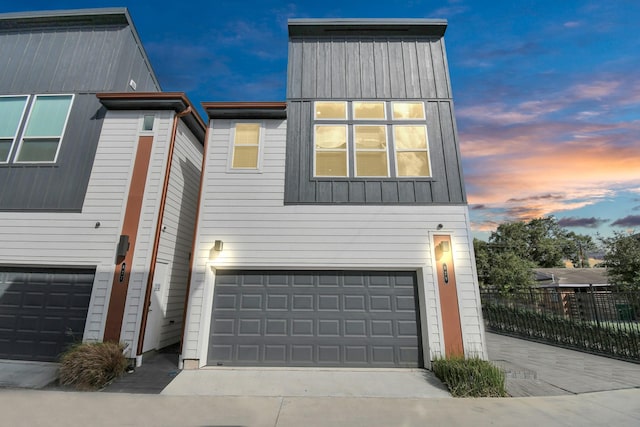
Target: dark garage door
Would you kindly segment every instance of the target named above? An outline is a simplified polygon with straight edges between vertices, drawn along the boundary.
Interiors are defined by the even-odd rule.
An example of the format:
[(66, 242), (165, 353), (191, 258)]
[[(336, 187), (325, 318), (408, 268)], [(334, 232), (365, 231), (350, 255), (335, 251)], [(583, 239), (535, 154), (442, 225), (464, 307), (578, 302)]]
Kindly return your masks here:
[(311, 271), (220, 271), (216, 273), (213, 311), (208, 356), (208, 365), (284, 366), (416, 367), (423, 366), (418, 317), (416, 277), (415, 272)]
[(12, 268), (0, 267), (0, 359), (10, 359), (44, 361), (55, 361), (57, 357), (70, 343), (82, 341), (92, 287), (96, 269), (76, 269)]

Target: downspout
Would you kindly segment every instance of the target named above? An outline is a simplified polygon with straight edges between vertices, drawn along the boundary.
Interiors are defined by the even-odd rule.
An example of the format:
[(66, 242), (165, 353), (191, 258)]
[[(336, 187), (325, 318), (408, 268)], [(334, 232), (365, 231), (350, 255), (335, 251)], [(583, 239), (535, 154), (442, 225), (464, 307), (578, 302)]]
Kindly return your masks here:
[(145, 335), (149, 308), (156, 265), (159, 248), (159, 244), (162, 225), (170, 178), (178, 124), (180, 119), (188, 114), (192, 113), (192, 109), (189, 105), (188, 107), (174, 116), (173, 125), (168, 155), (167, 168), (164, 179), (159, 212), (158, 214), (154, 242), (150, 264), (148, 277), (143, 305), (143, 309), (138, 341), (136, 356), (136, 365), (140, 366), (142, 362), (141, 358)]
[(208, 122), (205, 133), (201, 171), (196, 213), (194, 230), (193, 235), (191, 253), (190, 267), (188, 271), (186, 292), (183, 311), (182, 326), (181, 339), (179, 349), (180, 358), (183, 352), (183, 347), (185, 339), (185, 335), (187, 316), (187, 311), (189, 303), (190, 288), (193, 270), (195, 269), (196, 258), (195, 254), (201, 203), (205, 173), (205, 167), (207, 156), (208, 140), (210, 127)]

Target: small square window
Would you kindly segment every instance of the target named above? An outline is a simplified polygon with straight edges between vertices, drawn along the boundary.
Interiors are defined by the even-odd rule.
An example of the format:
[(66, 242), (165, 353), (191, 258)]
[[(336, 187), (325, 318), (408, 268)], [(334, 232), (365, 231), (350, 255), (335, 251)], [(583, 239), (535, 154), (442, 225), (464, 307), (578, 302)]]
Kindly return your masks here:
[(143, 131), (153, 131), (153, 129), (155, 117), (154, 115), (145, 115), (143, 119)]

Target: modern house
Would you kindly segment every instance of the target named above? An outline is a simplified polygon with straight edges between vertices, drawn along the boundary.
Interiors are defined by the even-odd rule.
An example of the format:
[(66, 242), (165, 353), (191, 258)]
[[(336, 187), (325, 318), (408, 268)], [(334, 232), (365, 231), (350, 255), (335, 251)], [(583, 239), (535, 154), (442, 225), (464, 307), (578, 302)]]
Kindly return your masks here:
[(191, 278), (181, 356), (183, 367), (228, 366), (429, 367), (434, 357), (458, 354), (487, 357), (469, 219), (444, 41), (446, 20), (364, 20), (289, 20), (289, 58), (286, 102), (203, 103), (209, 117)]
[(205, 126), (184, 94), (160, 92), (161, 88), (126, 9), (95, 9), (90, 10), (0, 14), (0, 166), (0, 359), (52, 361), (71, 343), (83, 340), (118, 340), (127, 344), (127, 357), (140, 357), (144, 351), (180, 341), (202, 160)]

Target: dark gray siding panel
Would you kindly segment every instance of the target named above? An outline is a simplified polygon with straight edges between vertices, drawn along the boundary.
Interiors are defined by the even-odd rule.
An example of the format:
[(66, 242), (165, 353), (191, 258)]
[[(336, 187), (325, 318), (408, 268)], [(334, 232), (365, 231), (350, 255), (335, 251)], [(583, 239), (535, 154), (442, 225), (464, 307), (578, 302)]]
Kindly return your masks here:
[(417, 301), (416, 276), (414, 272), (310, 271), (220, 271), (216, 272), (216, 280), (207, 365), (283, 366), (302, 366), (423, 367)]
[(61, 145), (57, 163), (52, 165), (0, 165), (0, 180), (3, 184), (0, 188), (0, 210), (14, 210), (18, 211), (37, 210), (52, 210), (81, 211), (93, 163), (104, 114), (104, 108), (93, 94), (75, 95), (67, 127)]
[(373, 178), (361, 179), (353, 178), (349, 179), (313, 178), (313, 167), (312, 122), (313, 112), (311, 102), (289, 102), (287, 124), (287, 152), (285, 188), (285, 203), (341, 203), (364, 204), (392, 204), (467, 203), (464, 190), (459, 151), (455, 143), (456, 138), (451, 101), (425, 101), (429, 144), (429, 151), (432, 170), (432, 178), (424, 179), (377, 179)]
[[(109, 25), (86, 28), (31, 28), (27, 31), (0, 32), (0, 57), (4, 58), (1, 65), (0, 94), (27, 93), (127, 91), (129, 76), (117, 76), (118, 61), (122, 51), (139, 57), (136, 62), (142, 61), (129, 27), (120, 25)], [(131, 75), (145, 84), (138, 87), (138, 91), (155, 91), (160, 88), (148, 85), (149, 78), (143, 74), (150, 75), (149, 70), (137, 64), (137, 69)]]
[(404, 39), (397, 37), (353, 38), (324, 37), (304, 39), (296, 38), (290, 40), (288, 90), (287, 95), (288, 99), (328, 99), (388, 99), (451, 98), (442, 40), (425, 37)]

